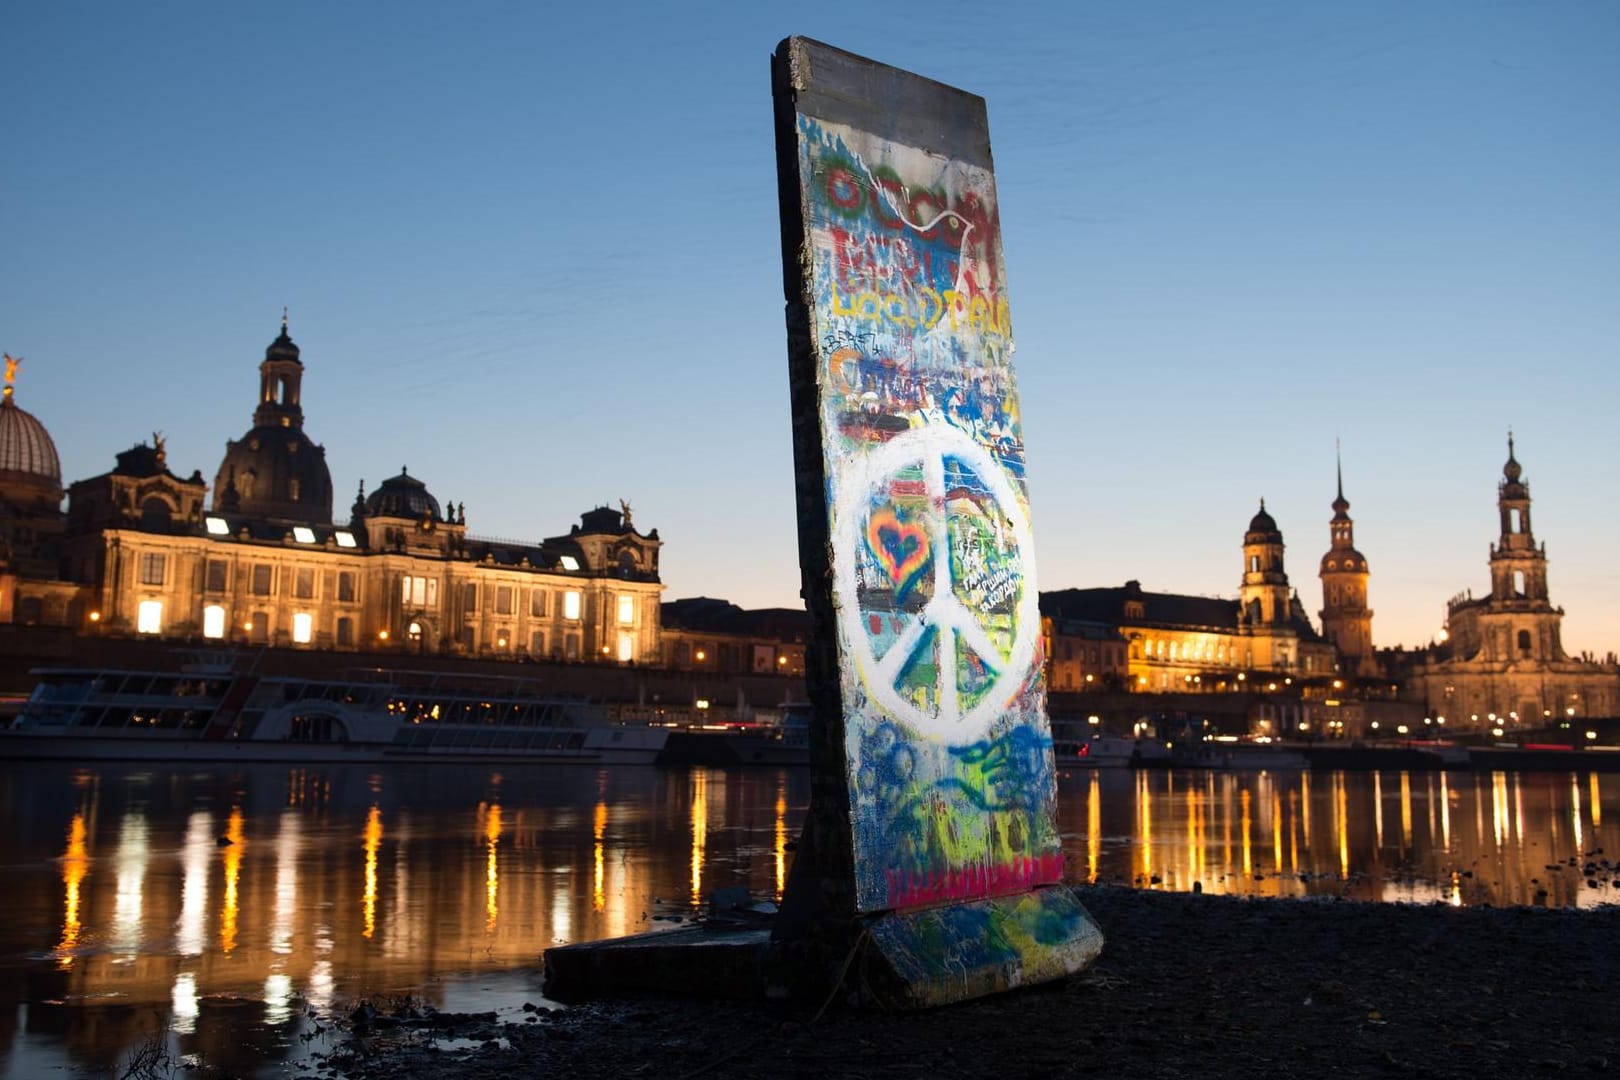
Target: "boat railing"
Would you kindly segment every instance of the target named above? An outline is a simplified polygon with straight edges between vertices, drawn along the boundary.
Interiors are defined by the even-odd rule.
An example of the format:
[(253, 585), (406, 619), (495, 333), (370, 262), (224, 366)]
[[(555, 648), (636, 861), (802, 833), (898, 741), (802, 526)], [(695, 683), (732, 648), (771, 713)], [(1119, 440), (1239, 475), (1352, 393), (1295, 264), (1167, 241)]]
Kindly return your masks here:
[(452, 697), (479, 697), (508, 700), (550, 698), (558, 695), (547, 694), (539, 681), (532, 678), (423, 670), (370, 667), (344, 669), (341, 678), (352, 682), (373, 685), (386, 685), (401, 693), (425, 694)]

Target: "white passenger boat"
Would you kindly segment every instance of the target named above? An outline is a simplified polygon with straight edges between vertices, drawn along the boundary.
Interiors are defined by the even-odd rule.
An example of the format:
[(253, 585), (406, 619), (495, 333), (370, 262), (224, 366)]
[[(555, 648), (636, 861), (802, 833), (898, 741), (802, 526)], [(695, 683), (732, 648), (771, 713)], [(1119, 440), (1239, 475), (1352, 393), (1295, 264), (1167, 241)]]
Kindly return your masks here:
[(34, 672), (41, 679), (16, 719), (0, 732), (0, 759), (343, 762), (437, 760), (605, 764), (652, 764), (665, 743), (668, 733), (647, 726), (610, 724), (601, 705), (547, 694), (530, 679), (365, 669), (331, 679), (262, 675), (233, 659), (186, 664), (173, 671), (45, 669)]

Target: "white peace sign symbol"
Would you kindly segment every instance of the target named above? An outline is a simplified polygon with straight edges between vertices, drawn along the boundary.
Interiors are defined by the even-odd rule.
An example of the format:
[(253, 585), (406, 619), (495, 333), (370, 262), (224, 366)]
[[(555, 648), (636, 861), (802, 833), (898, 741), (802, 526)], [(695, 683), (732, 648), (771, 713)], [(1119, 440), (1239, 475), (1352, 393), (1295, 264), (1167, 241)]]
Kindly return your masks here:
[[(846, 472), (835, 506), (834, 587), (842, 635), (872, 699), (895, 717), (924, 735), (953, 746), (975, 741), (986, 733), (1012, 693), (1023, 683), (1035, 659), (1039, 630), (1038, 596), (1033, 579), (1033, 542), (1028, 518), (1003, 468), (967, 433), (946, 423), (935, 422), (904, 433), (873, 450)], [(876, 656), (859, 595), (857, 565), (865, 524), (873, 509), (874, 498), (900, 471), (920, 465), (927, 499), (926, 531), (933, 561), (932, 594), (881, 658)], [(1012, 647), (1005, 652), (987, 634), (979, 618), (957, 596), (952, 570), (945, 458), (956, 458), (979, 478), (994, 502), (991, 510), (1010, 531), (1020, 570)], [(917, 703), (900, 692), (899, 681), (930, 630), (935, 631), (937, 656), (933, 708)], [(964, 711), (956, 656), (959, 642), (996, 672), (991, 687)]]

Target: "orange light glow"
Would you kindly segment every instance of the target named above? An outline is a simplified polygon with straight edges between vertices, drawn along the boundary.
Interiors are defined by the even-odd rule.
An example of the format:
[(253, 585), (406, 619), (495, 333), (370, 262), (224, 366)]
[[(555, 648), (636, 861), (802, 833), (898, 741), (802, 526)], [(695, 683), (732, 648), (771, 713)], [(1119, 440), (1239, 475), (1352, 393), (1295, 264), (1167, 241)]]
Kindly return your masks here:
[(606, 802), (600, 799), (595, 806), (593, 820), (593, 909), (601, 913), (605, 907), (605, 833), (608, 817), (608, 810)]
[(72, 950), (78, 942), (81, 925), (79, 916), (81, 883), (88, 870), (89, 864), (86, 845), (86, 827), (83, 813), (77, 813), (70, 824), (68, 844), (62, 863), (62, 872), (65, 890), (63, 934), (56, 950), (58, 967), (64, 969), (71, 967), (73, 960)]
[(690, 899), (694, 908), (700, 907), (702, 894), (701, 887), (706, 845), (707, 824), (708, 774), (706, 770), (697, 770), (692, 777), (691, 828), (692, 839), (690, 869)]
[(238, 914), (238, 883), (243, 855), (244, 837), (243, 815), (240, 806), (232, 808), (228, 819), (225, 836), (229, 842), (224, 851), (224, 895), (221, 919), (220, 945), (222, 954), (228, 954), (234, 949), (236, 942)]
[(368, 813), (364, 833), (364, 845), (363, 936), (370, 940), (375, 932), (375, 918), (377, 891), (377, 858), (383, 833), (380, 808), (374, 804)]
[(498, 916), (498, 846), (502, 828), (500, 804), (491, 804), (485, 816), (485, 826), (484, 831), (487, 844), (486, 889), (486, 932), (493, 932)]

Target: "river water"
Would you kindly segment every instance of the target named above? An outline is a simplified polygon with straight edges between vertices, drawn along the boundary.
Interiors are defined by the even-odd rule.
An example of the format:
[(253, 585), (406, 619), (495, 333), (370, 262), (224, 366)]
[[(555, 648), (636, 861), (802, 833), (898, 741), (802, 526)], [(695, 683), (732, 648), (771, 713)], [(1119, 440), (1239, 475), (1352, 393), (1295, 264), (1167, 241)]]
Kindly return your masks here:
[[(0, 767), (0, 851), (5, 917), (0, 923), (0, 1068), (6, 1076), (119, 1075), (135, 1046), (165, 1038), (173, 1053), (241, 1075), (297, 1075), (326, 1043), (319, 1019), (363, 1000), (419, 999), (444, 1010), (518, 1012), (524, 1001), (542, 1003), (537, 958), (549, 945), (640, 932), (696, 916), (711, 891), (741, 884), (763, 899), (780, 896), (810, 786), (804, 770), (674, 770), (565, 766), (77, 767), (13, 763)], [(1620, 774), (1586, 773), (1228, 772), (1101, 769), (1061, 777), (1059, 814), (1070, 881), (1132, 882), (1140, 887), (1270, 896), (1334, 895), (1377, 901), (1586, 906), (1620, 898)]]

